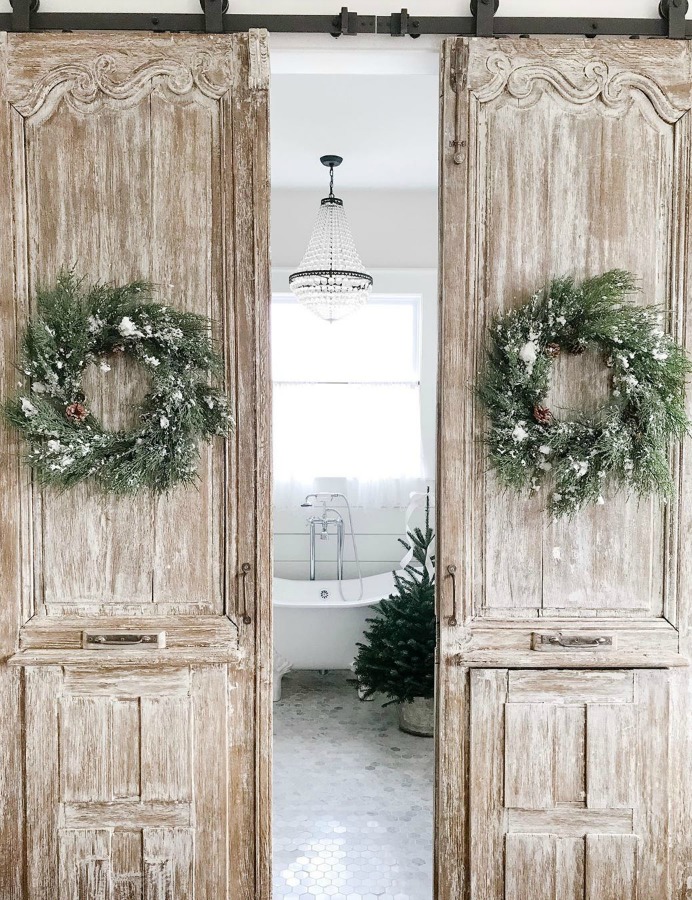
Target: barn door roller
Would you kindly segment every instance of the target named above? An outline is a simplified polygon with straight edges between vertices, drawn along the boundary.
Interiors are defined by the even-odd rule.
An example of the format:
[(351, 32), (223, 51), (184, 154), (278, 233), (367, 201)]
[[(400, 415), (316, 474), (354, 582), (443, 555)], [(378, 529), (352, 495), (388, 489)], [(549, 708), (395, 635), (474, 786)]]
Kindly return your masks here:
[(207, 33), (223, 33), (223, 14), (227, 12), (229, 4), (229, 0), (200, 0), (201, 5), (204, 12), (205, 22), (205, 29)]
[(660, 0), (659, 7), (659, 15), (668, 23), (668, 38), (679, 39), (685, 38), (686, 31), (685, 18), (688, 8), (688, 0)]
[(492, 37), (494, 34), (494, 17), (499, 7), (499, 0), (471, 0), (470, 8), (471, 12), (475, 19), (476, 29), (476, 36), (483, 37)]
[(26, 32), (30, 31), (31, 25), (31, 15), (39, 10), (40, 0), (10, 0), (10, 4), (12, 8), (12, 30), (18, 32)]

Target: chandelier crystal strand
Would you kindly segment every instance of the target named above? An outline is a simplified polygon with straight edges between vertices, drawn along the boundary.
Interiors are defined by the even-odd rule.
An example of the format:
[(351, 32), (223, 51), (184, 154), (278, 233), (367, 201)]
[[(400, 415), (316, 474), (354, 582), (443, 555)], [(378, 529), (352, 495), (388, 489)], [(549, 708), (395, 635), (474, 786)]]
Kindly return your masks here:
[(352, 235), (343, 207), (343, 201), (333, 195), (333, 168), (341, 162), (341, 157), (329, 156), (321, 158), (322, 163), (330, 167), (330, 195), (322, 200), (317, 219), (305, 254), (297, 271), (290, 276), (289, 283), (293, 292), (301, 303), (317, 315), (330, 322), (340, 319), (364, 305), (371, 291), (373, 279), (365, 269), (355, 246)]

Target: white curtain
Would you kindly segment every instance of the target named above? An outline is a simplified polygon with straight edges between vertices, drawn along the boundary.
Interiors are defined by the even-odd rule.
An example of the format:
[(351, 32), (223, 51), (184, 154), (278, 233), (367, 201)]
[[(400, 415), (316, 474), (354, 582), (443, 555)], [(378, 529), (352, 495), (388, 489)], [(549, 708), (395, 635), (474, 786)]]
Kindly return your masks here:
[(420, 390), (417, 384), (362, 384), (288, 383), (274, 382), (274, 496), (277, 507), (292, 507), (300, 503), (308, 492), (322, 489), (326, 480), (340, 481), (349, 500), (355, 506), (381, 507), (406, 505), (411, 491), (424, 489), (425, 479), (421, 447)]

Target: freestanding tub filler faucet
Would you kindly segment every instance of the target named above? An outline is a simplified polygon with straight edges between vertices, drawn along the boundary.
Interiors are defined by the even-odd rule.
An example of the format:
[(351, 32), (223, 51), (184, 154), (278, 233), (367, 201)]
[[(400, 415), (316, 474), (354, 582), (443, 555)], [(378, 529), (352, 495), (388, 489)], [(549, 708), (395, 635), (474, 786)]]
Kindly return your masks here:
[(313, 508), (321, 505), (321, 514), (311, 516), (306, 520), (309, 527), (310, 555), (310, 568), (309, 577), (310, 581), (316, 581), (316, 542), (318, 534), (320, 540), (328, 540), (331, 533), (336, 535), (336, 556), (337, 578), (339, 585), (339, 590), (342, 600), (346, 601), (342, 586), (344, 567), (345, 522), (341, 512), (328, 504), (336, 502), (342, 504), (348, 515), (348, 523), (353, 547), (354, 561), (357, 569), (360, 586), (360, 593), (357, 601), (363, 597), (363, 579), (357, 549), (350, 504), (346, 496), (341, 493), (314, 493), (307, 495), (301, 506), (305, 508)]

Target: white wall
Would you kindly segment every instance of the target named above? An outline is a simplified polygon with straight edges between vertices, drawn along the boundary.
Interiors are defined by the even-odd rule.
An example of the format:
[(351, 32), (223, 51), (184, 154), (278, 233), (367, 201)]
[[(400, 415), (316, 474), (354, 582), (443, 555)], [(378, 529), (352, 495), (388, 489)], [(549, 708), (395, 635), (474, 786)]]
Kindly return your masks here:
[[(437, 220), (437, 195), (435, 190), (420, 191), (370, 190), (344, 190), (339, 192), (360, 253), (367, 267), (389, 269), (434, 269), (437, 264), (438, 225)], [(320, 198), (327, 193), (325, 189), (309, 190), (273, 189), (271, 201), (271, 258), (273, 268), (295, 268), (304, 254), (317, 213)], [(279, 290), (288, 290), (287, 273), (284, 287)]]

